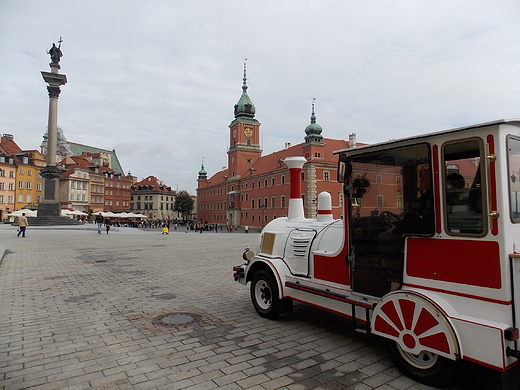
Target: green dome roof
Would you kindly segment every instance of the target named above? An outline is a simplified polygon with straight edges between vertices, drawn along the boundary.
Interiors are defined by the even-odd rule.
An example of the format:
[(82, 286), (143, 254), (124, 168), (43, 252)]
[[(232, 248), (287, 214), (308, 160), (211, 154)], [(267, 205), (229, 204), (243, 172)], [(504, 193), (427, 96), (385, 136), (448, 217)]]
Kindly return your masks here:
[(201, 168), (198, 173), (198, 180), (206, 180), (207, 178), (207, 172), (204, 168), (203, 162), (201, 165)]
[(246, 81), (247, 81), (246, 72), (246, 64), (244, 61), (244, 73), (242, 90), (243, 90), (241, 97), (237, 103), (234, 107), (234, 114), (235, 118), (250, 118), (250, 119), (254, 118), (256, 109), (254, 105), (249, 97), (247, 93), (247, 89), (248, 89)]
[(322, 142), (323, 136), (321, 136), (322, 131), (322, 127), (318, 124), (316, 122), (316, 116), (314, 110), (314, 101), (312, 104), (311, 122), (305, 129), (305, 133), (307, 134), (305, 137), (305, 142)]

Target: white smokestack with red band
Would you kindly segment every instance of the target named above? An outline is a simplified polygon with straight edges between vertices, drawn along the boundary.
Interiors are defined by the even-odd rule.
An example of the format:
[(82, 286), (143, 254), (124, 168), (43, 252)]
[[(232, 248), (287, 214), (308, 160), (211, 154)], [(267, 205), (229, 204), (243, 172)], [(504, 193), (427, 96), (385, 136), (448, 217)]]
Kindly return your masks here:
[(304, 218), (304, 212), (303, 201), (301, 197), (301, 171), (303, 166), (307, 160), (303, 157), (300, 156), (296, 157), (288, 157), (283, 161), (290, 168), (290, 195), (288, 213), (288, 219), (299, 219)]
[(331, 194), (325, 191), (318, 194), (318, 201), (317, 220), (320, 221), (333, 220)]

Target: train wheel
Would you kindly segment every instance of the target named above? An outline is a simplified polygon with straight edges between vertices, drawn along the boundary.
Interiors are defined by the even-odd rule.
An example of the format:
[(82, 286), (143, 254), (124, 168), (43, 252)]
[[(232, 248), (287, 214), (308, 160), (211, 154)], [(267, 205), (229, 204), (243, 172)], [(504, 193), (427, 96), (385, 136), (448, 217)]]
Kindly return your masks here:
[(251, 283), (251, 297), (253, 305), (258, 314), (264, 318), (273, 319), (279, 318), (280, 312), (280, 303), (277, 284), (275, 279), (271, 273), (265, 270), (258, 270), (253, 276)]
[(392, 340), (387, 340), (391, 359), (397, 368), (407, 376), (418, 382), (435, 387), (439, 387), (449, 382), (453, 377), (456, 372), (456, 368), (457, 362), (443, 357), (428, 351), (422, 351), (417, 354), (413, 354), (405, 351), (400, 347), (398, 343)]

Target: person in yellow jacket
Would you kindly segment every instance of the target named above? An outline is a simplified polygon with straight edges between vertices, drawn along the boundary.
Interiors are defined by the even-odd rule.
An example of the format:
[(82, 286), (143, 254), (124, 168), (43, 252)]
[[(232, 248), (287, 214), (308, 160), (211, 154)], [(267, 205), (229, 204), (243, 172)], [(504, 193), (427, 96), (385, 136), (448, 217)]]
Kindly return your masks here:
[(18, 218), (18, 226), (19, 228), (17, 236), (19, 238), (21, 233), (23, 238), (27, 237), (25, 235), (26, 229), (29, 225), (28, 224), (27, 216), (26, 218), (25, 213), (21, 213), (23, 214)]

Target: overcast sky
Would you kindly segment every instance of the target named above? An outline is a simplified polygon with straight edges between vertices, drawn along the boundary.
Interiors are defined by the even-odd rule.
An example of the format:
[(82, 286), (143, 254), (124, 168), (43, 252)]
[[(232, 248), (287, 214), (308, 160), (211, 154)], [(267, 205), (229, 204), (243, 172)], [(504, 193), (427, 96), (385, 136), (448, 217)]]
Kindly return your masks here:
[(195, 193), (197, 174), (203, 161), (209, 177), (226, 165), (230, 122), (234, 119), (233, 108), (242, 94), (243, 58), (247, 57), (248, 93), (256, 107), (256, 119), (260, 120), (263, 155), (282, 149), (286, 141), (296, 145), (304, 141), (304, 128), (310, 123), (311, 101), (316, 97), (316, 116), (326, 138), (347, 139), (349, 133), (356, 133), (358, 141), (368, 143), (505, 118), (520, 117), (520, 0), (355, 1), (351, 0), (231, 0), (143, 1), (117, 0), (59, 1), (1, 0), (0, 5), (0, 44), (3, 54), (0, 63), (0, 132), (12, 134), (21, 149), (39, 149), (48, 121), (48, 94), (40, 71), (50, 71), (48, 49), (63, 36), (61, 70), (69, 82), (60, 89), (58, 123), (69, 141), (115, 150), (124, 169), (141, 179), (152, 174), (173, 188)]

